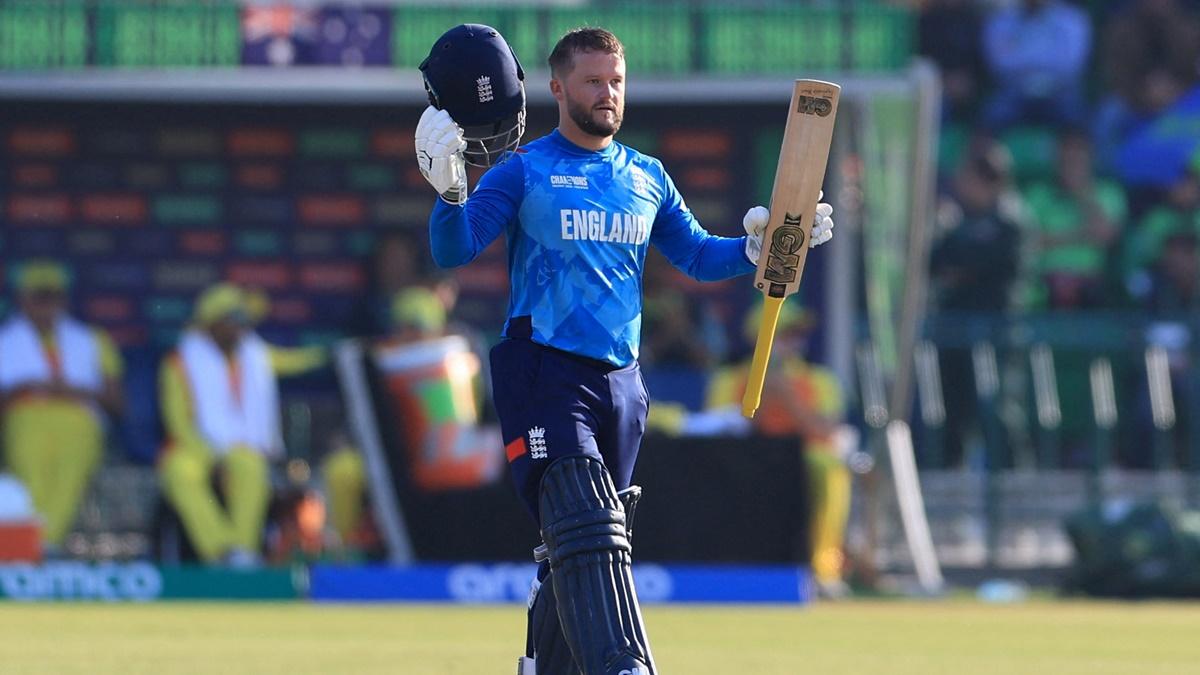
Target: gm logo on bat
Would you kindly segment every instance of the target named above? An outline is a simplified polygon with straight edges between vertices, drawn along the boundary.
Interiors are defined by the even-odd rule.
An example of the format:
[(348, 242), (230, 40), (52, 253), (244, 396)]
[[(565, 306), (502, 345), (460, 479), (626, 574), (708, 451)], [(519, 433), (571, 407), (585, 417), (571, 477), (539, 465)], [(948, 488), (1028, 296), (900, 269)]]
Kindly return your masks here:
[(805, 234), (801, 228), (801, 216), (785, 213), (783, 224), (775, 230), (772, 236), (764, 278), (772, 283), (768, 291), (770, 297), (783, 297), (785, 293), (785, 285), (794, 282), (797, 276), (800, 258), (797, 254), (805, 245)]
[(798, 98), (797, 112), (805, 114), (814, 114), (820, 117), (827, 117), (832, 111), (832, 102), (828, 99), (804, 95), (796, 97)]

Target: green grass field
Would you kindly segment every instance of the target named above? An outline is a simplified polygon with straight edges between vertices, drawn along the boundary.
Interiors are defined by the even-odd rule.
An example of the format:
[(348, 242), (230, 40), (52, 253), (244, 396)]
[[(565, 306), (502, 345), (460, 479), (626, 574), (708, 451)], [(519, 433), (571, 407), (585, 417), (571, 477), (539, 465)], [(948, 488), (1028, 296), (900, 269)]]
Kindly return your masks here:
[[(1196, 673), (1200, 659), (1200, 604), (1124, 604), (1041, 601), (999, 607), (964, 601), (829, 603), (809, 608), (650, 607), (647, 619), (661, 673), (668, 675), (751, 673), (758, 675), (822, 674), (1051, 673), (1055, 675), (1121, 673)], [(511, 675), (524, 636), (520, 607), (362, 606), (291, 604), (5, 604), (0, 604), (0, 672), (49, 674), (216, 673), (221, 675), (286, 673), (424, 675)]]

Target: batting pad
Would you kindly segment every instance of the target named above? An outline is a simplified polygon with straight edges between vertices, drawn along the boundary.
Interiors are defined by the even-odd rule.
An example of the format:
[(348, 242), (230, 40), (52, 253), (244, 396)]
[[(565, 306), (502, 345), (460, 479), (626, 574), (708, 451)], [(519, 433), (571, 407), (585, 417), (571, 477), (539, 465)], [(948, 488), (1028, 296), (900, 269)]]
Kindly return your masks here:
[(556, 598), (551, 578), (548, 576), (536, 592), (529, 613), (529, 630), (527, 650), (528, 655), (536, 657), (536, 670), (529, 675), (579, 675), (580, 671), (566, 642), (559, 621)]
[(542, 477), (539, 500), (542, 534), (548, 549), (551, 567), (551, 580), (557, 600), (558, 614), (566, 641), (585, 675), (654, 675), (655, 671), (631, 573), (630, 543), (626, 533), (624, 509), (607, 470), (600, 460), (588, 456), (578, 455), (558, 459), (549, 466)]

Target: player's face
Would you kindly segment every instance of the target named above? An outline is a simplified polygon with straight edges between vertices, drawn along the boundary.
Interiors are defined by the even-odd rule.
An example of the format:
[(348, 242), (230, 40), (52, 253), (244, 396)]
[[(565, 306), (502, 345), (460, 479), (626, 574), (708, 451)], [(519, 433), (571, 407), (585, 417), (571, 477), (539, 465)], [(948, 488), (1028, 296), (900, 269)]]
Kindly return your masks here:
[(561, 80), (564, 100), (570, 119), (585, 133), (602, 138), (614, 136), (619, 129), (623, 118), (625, 86), (625, 62), (621, 56), (595, 51), (574, 53), (572, 70)]

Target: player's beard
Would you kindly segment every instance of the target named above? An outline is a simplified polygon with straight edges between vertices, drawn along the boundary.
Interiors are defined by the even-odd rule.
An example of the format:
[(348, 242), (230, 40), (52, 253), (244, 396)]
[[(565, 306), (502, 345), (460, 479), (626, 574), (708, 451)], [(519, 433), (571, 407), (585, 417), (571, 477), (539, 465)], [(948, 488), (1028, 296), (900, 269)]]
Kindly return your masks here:
[(568, 98), (568, 113), (573, 122), (586, 134), (602, 138), (614, 136), (620, 128), (623, 118), (622, 106), (614, 104), (612, 121), (596, 119), (595, 114), (596, 110), (595, 106), (589, 107)]

